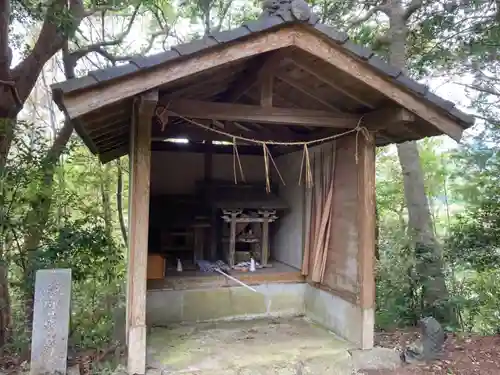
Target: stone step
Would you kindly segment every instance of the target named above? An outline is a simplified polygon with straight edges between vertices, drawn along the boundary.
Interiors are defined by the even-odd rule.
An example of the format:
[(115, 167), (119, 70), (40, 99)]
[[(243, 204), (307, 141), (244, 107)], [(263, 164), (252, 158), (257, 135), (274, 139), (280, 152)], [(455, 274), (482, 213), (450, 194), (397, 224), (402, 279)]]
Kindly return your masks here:
[[(350, 375), (355, 373), (351, 357), (347, 351), (346, 353), (324, 354), (310, 358), (301, 359), (291, 358), (288, 360), (262, 362), (255, 364), (244, 366), (236, 366), (224, 369), (218, 368), (216, 371), (217, 375), (316, 375), (320, 374), (337, 375)], [(148, 370), (147, 375), (211, 375), (215, 374), (214, 369), (208, 369), (200, 370), (196, 369), (174, 370), (156, 368)]]
[(350, 375), (353, 368), (349, 351), (350, 345), (324, 329), (303, 319), (297, 319), (227, 322), (191, 325), (152, 330), (149, 336), (147, 362), (151, 369), (151, 375), (179, 375), (183, 374), (190, 375), (264, 375), (275, 374), (284, 375), (329, 374)]

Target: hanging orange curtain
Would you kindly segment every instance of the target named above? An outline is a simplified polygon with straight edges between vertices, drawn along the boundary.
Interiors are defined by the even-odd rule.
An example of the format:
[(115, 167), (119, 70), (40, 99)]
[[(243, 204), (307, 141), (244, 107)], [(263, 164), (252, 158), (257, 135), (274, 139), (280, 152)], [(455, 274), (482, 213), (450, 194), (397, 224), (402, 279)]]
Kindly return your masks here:
[(329, 245), (331, 240), (335, 167), (336, 143), (331, 141), (330, 143), (319, 146), (311, 151), (311, 159), (313, 178), (313, 185), (306, 189), (305, 200), (306, 198), (305, 207), (306, 223), (304, 255), (302, 269), (302, 275), (310, 277), (311, 281), (321, 283), (323, 279), (326, 267)]

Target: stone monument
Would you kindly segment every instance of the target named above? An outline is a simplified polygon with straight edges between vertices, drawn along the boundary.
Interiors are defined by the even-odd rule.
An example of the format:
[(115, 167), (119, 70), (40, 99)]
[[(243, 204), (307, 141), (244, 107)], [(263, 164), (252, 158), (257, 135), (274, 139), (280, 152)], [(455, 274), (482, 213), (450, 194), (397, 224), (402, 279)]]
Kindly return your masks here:
[(421, 330), (421, 339), (410, 345), (401, 353), (401, 360), (406, 363), (412, 363), (420, 361), (432, 361), (439, 358), (442, 354), (444, 344), (446, 340), (446, 335), (440, 323), (434, 317), (426, 317), (421, 319), (419, 323)]
[(53, 269), (51, 270), (40, 270), (36, 272), (35, 289), (35, 294), (31, 351), (30, 375), (39, 375), (66, 374), (68, 342), (70, 315), (71, 280), (71, 269)]

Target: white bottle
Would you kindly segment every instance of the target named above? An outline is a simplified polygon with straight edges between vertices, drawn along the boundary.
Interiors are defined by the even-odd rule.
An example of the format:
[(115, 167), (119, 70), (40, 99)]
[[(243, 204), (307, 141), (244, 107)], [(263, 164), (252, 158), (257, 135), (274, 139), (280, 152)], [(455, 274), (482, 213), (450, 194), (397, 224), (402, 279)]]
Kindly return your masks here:
[(182, 266), (182, 264), (179, 258), (177, 260), (177, 272), (181, 272), (183, 271)]
[(250, 261), (250, 272), (255, 272), (256, 270), (256, 266), (254, 258), (252, 257)]

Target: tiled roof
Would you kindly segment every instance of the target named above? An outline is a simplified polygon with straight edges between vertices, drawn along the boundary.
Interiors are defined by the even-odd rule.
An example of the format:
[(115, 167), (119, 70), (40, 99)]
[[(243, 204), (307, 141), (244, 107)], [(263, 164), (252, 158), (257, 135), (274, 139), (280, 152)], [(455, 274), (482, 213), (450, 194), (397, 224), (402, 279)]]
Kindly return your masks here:
[(463, 127), (467, 128), (474, 124), (474, 117), (463, 112), (455, 107), (454, 103), (444, 99), (432, 93), (427, 86), (421, 84), (410, 78), (400, 69), (390, 65), (376, 55), (374, 51), (351, 41), (346, 33), (339, 31), (332, 27), (318, 23), (318, 18), (314, 14), (306, 21), (299, 21), (292, 16), (290, 12), (285, 12), (278, 15), (267, 15), (257, 20), (248, 22), (237, 28), (231, 30), (213, 33), (201, 39), (191, 41), (191, 42), (174, 46), (168, 51), (148, 56), (141, 56), (131, 59), (128, 64), (92, 71), (88, 75), (52, 85), (53, 91), (67, 93), (101, 84), (103, 82), (136, 73), (144, 69), (149, 69), (158, 65), (178, 59), (186, 58), (203, 50), (233, 42), (246, 37), (250, 34), (272, 29), (277, 29), (285, 25), (293, 23), (304, 23), (342, 47), (353, 55), (367, 62), (371, 67), (387, 76), (388, 80), (400, 85), (422, 97), (429, 102), (443, 109)]

